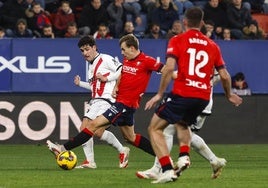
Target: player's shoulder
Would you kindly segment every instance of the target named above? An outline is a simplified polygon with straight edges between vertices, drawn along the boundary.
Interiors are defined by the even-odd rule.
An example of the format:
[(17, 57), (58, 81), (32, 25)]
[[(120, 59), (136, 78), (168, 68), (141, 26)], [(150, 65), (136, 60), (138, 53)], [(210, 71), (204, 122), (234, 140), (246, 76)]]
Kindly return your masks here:
[(145, 64), (151, 64), (157, 62), (157, 60), (153, 57), (149, 55), (145, 54), (143, 55), (145, 56), (141, 57), (140, 61), (144, 62), (142, 63)]
[(114, 57), (112, 57), (112, 56), (108, 54), (100, 53), (100, 56), (104, 59), (114, 59)]

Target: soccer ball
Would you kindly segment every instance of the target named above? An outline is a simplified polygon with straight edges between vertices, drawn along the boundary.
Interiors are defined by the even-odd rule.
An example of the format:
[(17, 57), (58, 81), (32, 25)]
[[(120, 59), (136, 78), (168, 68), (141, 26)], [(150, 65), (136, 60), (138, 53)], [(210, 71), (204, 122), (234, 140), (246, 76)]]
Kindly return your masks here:
[(64, 151), (62, 152), (58, 155), (56, 160), (58, 165), (59, 165), (59, 167), (65, 170), (70, 170), (74, 168), (76, 166), (77, 162), (77, 157), (75, 153), (71, 151)]

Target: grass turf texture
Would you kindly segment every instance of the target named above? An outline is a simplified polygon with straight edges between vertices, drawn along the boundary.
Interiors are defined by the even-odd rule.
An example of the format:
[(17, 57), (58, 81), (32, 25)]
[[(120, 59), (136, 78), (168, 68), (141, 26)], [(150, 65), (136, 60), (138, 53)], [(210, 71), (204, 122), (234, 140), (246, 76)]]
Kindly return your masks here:
[[(258, 188), (268, 187), (268, 145), (210, 145), (211, 149), (220, 157), (225, 157), (228, 162), (221, 176), (217, 179), (213, 180), (209, 178), (212, 172), (210, 164), (193, 151), (191, 151), (191, 167), (185, 171), (181, 177), (175, 182), (164, 184), (150, 184), (151, 180), (139, 179), (134, 175), (137, 170), (144, 170), (151, 167), (154, 158), (142, 151), (131, 146), (129, 164), (128, 168), (124, 169), (119, 169), (118, 164), (118, 154), (115, 149), (107, 145), (95, 145), (95, 158), (98, 168), (96, 169), (76, 169), (69, 171), (65, 171), (58, 167), (53, 156), (44, 145), (40, 146), (34, 145), (0, 145), (0, 188), (26, 188), (53, 187), (53, 188), (62, 187), (74, 187), (81, 188), (85, 187), (89, 188), (93, 187), (96, 188), (100, 187), (109, 188), (135, 188), (162, 187), (166, 188), (173, 187), (191, 188), (189, 187), (203, 188), (214, 187), (221, 188), (225, 187), (236, 188)], [(82, 163), (84, 156), (81, 147), (73, 150), (78, 155), (78, 164)], [(177, 146), (173, 146), (172, 155), (175, 162), (177, 159)]]

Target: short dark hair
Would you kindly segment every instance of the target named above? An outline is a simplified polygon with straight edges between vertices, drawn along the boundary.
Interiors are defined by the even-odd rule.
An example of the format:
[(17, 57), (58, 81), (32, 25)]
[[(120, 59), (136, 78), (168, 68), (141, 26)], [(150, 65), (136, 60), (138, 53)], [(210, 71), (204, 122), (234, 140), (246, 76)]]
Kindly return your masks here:
[(241, 72), (239, 72), (235, 74), (234, 79), (236, 81), (241, 81), (245, 80), (245, 77), (243, 73)]
[(96, 42), (94, 38), (92, 37), (94, 36), (88, 35), (90, 36), (85, 36), (80, 39), (78, 43), (78, 46), (79, 48), (83, 46), (88, 45), (92, 47), (92, 46), (96, 45)]
[(120, 38), (119, 43), (121, 47), (121, 45), (124, 41), (127, 47), (133, 46), (136, 50), (137, 49), (138, 51), (139, 47), (139, 42), (137, 38), (132, 34), (127, 34)]
[(199, 28), (200, 26), (200, 24), (203, 19), (204, 14), (203, 10), (199, 7), (195, 6), (195, 7), (188, 8), (185, 13), (185, 18), (186, 18), (188, 22), (188, 26), (191, 27)]

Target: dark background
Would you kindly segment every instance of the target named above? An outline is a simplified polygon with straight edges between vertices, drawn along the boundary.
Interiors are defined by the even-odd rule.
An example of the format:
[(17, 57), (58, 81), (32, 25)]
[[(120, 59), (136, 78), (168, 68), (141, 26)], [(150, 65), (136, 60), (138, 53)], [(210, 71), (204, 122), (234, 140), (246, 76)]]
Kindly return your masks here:
[[(0, 138), (0, 143), (15, 144), (44, 144), (47, 138), (59, 142), (63, 142), (66, 140), (59, 140), (60, 102), (70, 102), (79, 117), (83, 116), (84, 106), (84, 102), (89, 99), (89, 94), (0, 94), (0, 136), (6, 130), (4, 124), (8, 127), (8, 123), (3, 123), (3, 117), (11, 119), (14, 123), (16, 127), (15, 133), (11, 138), (4, 140)], [(268, 105), (268, 95), (256, 95), (243, 97), (243, 103), (240, 107), (235, 107), (221, 94), (214, 94), (214, 105), (212, 115), (207, 118), (203, 127), (199, 133), (205, 140), (208, 144), (255, 144), (268, 143), (268, 128), (267, 124), (268, 120), (268, 113), (267, 109)], [(54, 111), (56, 118), (56, 126), (53, 132), (46, 138), (38, 140), (31, 140), (25, 137), (20, 130), (23, 125), (18, 126), (18, 116), (24, 106), (33, 101), (42, 101), (49, 105)], [(146, 111), (143, 110), (146, 102), (153, 94), (145, 94), (142, 99), (140, 108), (137, 111), (135, 115), (135, 129), (137, 133), (140, 133), (148, 137), (147, 130), (148, 125), (154, 110)], [(29, 115), (28, 120), (29, 127), (37, 131), (42, 129), (47, 124), (47, 119), (43, 112), (35, 111)], [(71, 119), (70, 121), (69, 130), (70, 131), (69, 136), (71, 137), (77, 134), (78, 132)], [(123, 139), (118, 128), (112, 126), (109, 130), (115, 133), (121, 141)], [(4, 101), (14, 105), (14, 107), (12, 111), (6, 109), (1, 105)], [(96, 139), (95, 139), (96, 143), (104, 143)]]

